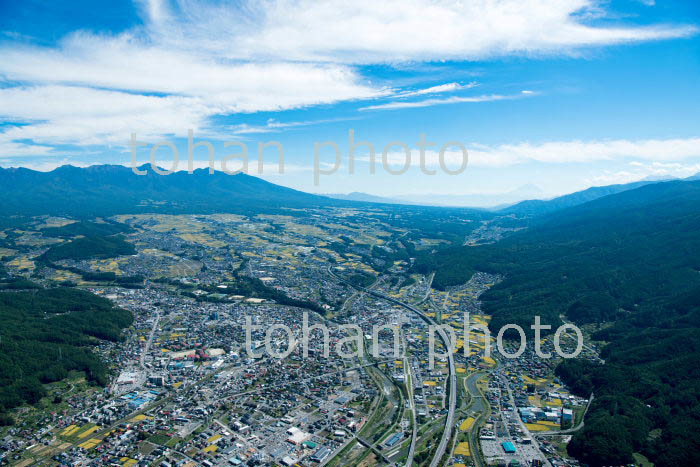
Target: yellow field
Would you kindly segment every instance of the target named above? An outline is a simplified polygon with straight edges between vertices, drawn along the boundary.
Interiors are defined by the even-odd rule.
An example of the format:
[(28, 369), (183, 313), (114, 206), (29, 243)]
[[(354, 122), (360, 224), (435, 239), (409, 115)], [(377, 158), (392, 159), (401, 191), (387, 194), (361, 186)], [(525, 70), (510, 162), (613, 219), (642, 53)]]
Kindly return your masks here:
[(149, 416), (148, 416), (141, 414), (134, 417), (129, 421), (133, 423), (146, 420), (151, 420), (154, 418)]
[(221, 222), (229, 222), (233, 223), (244, 222), (247, 220), (246, 217), (234, 214), (215, 214), (210, 216), (214, 220)]
[(68, 281), (78, 283), (78, 284), (82, 283), (82, 276), (68, 271), (62, 270), (53, 270), (53, 274), (49, 276), (54, 280), (62, 282)]
[(475, 418), (471, 417), (468, 417), (460, 426), (460, 430), (465, 431), (467, 431), (471, 429), (475, 422)]
[(89, 449), (93, 449), (101, 443), (101, 440), (93, 438), (78, 445), (80, 447), (87, 450)]
[(202, 263), (197, 261), (191, 260), (183, 260), (176, 264), (169, 266), (168, 271), (169, 276), (173, 277), (190, 276), (197, 274), (202, 268)]
[(78, 438), (85, 438), (95, 432), (99, 430), (101, 428), (98, 426), (94, 426), (78, 434)]
[(470, 315), (470, 318), (473, 322), (484, 325), (487, 325), (491, 318), (491, 316), (487, 315)]
[(37, 225), (37, 229), (41, 229), (53, 227), (62, 227), (76, 222), (75, 220), (71, 220), (63, 218), (55, 217), (50, 217), (45, 220), (43, 224)]
[(35, 266), (34, 262), (26, 257), (18, 257), (8, 262), (8, 266), (14, 267), (20, 270), (33, 270)]
[(537, 406), (535, 407), (540, 407), (543, 405), (539, 396), (535, 395), (536, 396), (528, 396), (528, 402), (532, 405)]
[(549, 431), (550, 429), (549, 427), (536, 423), (537, 424), (528, 423), (524, 425), (531, 431)]
[(493, 358), (489, 357), (483, 357), (484, 362), (485, 362), (490, 365), (493, 366), (497, 363), (496, 362)]
[(154, 256), (160, 256), (164, 257), (177, 258), (175, 254), (165, 251), (157, 249), (152, 248), (142, 249), (142, 253)]
[(75, 433), (80, 428), (76, 425), (71, 425), (67, 427), (60, 433), (60, 435), (65, 436), (69, 436)]
[(215, 248), (221, 248), (226, 246), (227, 244), (220, 240), (215, 239), (208, 234), (204, 233), (184, 233), (177, 236), (186, 241), (203, 245)]
[(524, 425), (531, 431), (551, 431), (552, 429), (559, 428), (558, 424), (554, 422), (542, 421), (535, 423), (528, 423)]
[(108, 260), (95, 260), (91, 262), (97, 271), (104, 272), (112, 272), (117, 275), (121, 275), (123, 274), (120, 268), (120, 263), (125, 261), (122, 259), (110, 259)]
[(528, 384), (542, 385), (548, 383), (548, 380), (544, 378), (535, 379), (530, 377), (526, 375), (522, 375), (523, 381)]
[(455, 450), (455, 455), (471, 456), (471, 452), (470, 447), (468, 442), (460, 442), (457, 446)]
[(174, 231), (180, 233), (193, 233), (202, 231), (204, 227), (202, 223), (198, 222), (187, 215), (140, 214), (136, 215), (125, 215), (117, 216), (118, 221), (128, 223), (131, 221), (141, 222), (154, 221), (158, 223), (157, 225), (145, 227), (159, 232), (167, 232)]

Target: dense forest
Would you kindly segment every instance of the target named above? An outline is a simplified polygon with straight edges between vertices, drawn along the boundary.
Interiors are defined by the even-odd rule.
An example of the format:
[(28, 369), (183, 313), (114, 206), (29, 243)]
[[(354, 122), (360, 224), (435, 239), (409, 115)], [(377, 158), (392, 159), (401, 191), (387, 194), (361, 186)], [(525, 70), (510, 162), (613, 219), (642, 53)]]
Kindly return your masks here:
[(107, 382), (107, 368), (93, 352), (90, 347), (101, 340), (115, 341), (121, 338), (121, 330), (131, 324), (133, 316), (127, 311), (113, 307), (109, 300), (78, 289), (62, 287), (51, 289), (38, 289), (26, 291), (11, 291), (0, 293), (0, 412), (2, 421), (7, 424), (10, 420), (4, 411), (25, 403), (36, 403), (45, 393), (42, 383), (54, 382), (65, 378), (71, 370), (85, 371), (88, 379), (100, 385)]
[(558, 326), (562, 315), (577, 323), (613, 323), (592, 337), (609, 343), (603, 350), (604, 366), (577, 360), (564, 362), (558, 369), (559, 375), (582, 395), (597, 394), (583, 428), (574, 435), (570, 448), (572, 454), (593, 466), (630, 463), (634, 452), (642, 452), (659, 466), (700, 465), (700, 450), (695, 435), (700, 429), (700, 304), (700, 182), (678, 182), (653, 184), (598, 199), (579, 206), (558, 211), (532, 222), (529, 229), (491, 245), (476, 247), (453, 247), (418, 257), (415, 268), (420, 272), (436, 271), (434, 285), (442, 288), (465, 282), (476, 270), (504, 274), (506, 279), (482, 296), (485, 312), (494, 315), (490, 325), (494, 331), (508, 323), (517, 323), (527, 330), (537, 314), (545, 321)]
[(122, 255), (132, 255), (136, 253), (134, 246), (125, 241), (124, 237), (120, 235), (112, 236), (104, 236), (90, 235), (92, 236), (80, 237), (62, 244), (54, 245), (37, 259), (44, 261), (57, 261), (65, 259), (79, 260), (97, 258), (101, 259), (114, 257)]
[(133, 230), (128, 225), (111, 222), (104, 222), (78, 221), (58, 227), (49, 227), (42, 229), (42, 235), (49, 237), (64, 237), (87, 236), (106, 236), (121, 233), (127, 233)]
[(495, 315), (492, 324), (495, 329), (512, 322), (529, 327), (534, 315), (541, 315), (543, 322), (559, 325), (561, 313), (579, 323), (613, 320), (634, 311), (640, 303), (667, 300), (698, 285), (700, 266), (700, 209), (700, 182), (669, 182), (645, 186), (551, 214), (533, 225), (527, 230), (513, 235), (495, 244), (473, 247), (453, 247), (418, 257), (415, 270), (422, 272), (436, 271), (433, 286), (441, 288), (466, 282), (476, 270), (506, 275), (506, 279), (483, 296), (485, 312)]
[(628, 319), (619, 321), (612, 327), (598, 332), (594, 338), (611, 342), (603, 351), (604, 366), (577, 360), (564, 361), (557, 369), (557, 373), (578, 393), (586, 396), (593, 391), (596, 396), (587, 416), (584, 428), (575, 435), (569, 446), (569, 452), (585, 462), (595, 465), (623, 464), (631, 462), (633, 452), (642, 452), (659, 466), (700, 465), (700, 446), (694, 435), (700, 431), (700, 304), (700, 286), (694, 290), (662, 306), (652, 304), (644, 307)]

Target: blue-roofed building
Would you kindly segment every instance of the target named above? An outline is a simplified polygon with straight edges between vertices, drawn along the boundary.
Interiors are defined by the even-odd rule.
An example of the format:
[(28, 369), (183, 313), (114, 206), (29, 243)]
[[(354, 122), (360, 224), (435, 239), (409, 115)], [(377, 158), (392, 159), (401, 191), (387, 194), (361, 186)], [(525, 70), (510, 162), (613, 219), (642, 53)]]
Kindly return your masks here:
[(503, 442), (501, 445), (505, 453), (507, 453), (511, 454), (516, 452), (516, 448), (514, 444), (512, 442), (508, 441), (509, 442)]
[(397, 443), (403, 438), (403, 433), (397, 433), (390, 437), (388, 441), (386, 441), (385, 446), (389, 448), (394, 446)]

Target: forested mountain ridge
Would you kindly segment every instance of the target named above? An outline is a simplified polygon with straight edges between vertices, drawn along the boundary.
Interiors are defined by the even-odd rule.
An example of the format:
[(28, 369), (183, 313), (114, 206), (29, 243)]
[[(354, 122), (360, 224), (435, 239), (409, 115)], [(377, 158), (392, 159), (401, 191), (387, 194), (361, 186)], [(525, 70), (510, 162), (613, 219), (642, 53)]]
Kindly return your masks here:
[(642, 452), (659, 466), (700, 465), (700, 452), (695, 434), (700, 430), (700, 267), (700, 181), (673, 181), (650, 184), (549, 214), (535, 221), (528, 230), (517, 233), (495, 244), (475, 247), (452, 247), (418, 259), (416, 268), (423, 271), (436, 270), (434, 286), (443, 287), (465, 282), (476, 270), (504, 274), (506, 279), (482, 296), (484, 312), (494, 315), (490, 325), (494, 331), (508, 323), (517, 323), (528, 331), (535, 315), (541, 316), (544, 322), (557, 325), (561, 314), (578, 323), (613, 323), (592, 337), (609, 343), (603, 350), (604, 366), (577, 360), (566, 360), (556, 371), (581, 395), (597, 394), (582, 431), (576, 432), (568, 450), (581, 460), (593, 466), (631, 464), (633, 452)]
[(515, 214), (519, 216), (538, 216), (547, 214), (558, 210), (576, 206), (607, 196), (638, 188), (649, 184), (658, 183), (659, 181), (644, 180), (625, 184), (619, 184), (591, 187), (587, 189), (545, 200), (525, 200), (499, 210), (501, 214)]
[(66, 165), (49, 172), (40, 172), (24, 168), (0, 168), (0, 183), (3, 187), (3, 201), (0, 211), (2, 215), (42, 215), (46, 214), (89, 217), (139, 212), (190, 213), (235, 212), (259, 212), (281, 207), (297, 208), (319, 206), (345, 205), (349, 202), (306, 193), (264, 181), (259, 178), (243, 174), (229, 175), (218, 170), (211, 175), (207, 169), (199, 169), (190, 174), (184, 171), (159, 176), (148, 164), (140, 167), (147, 174), (137, 176), (130, 167), (118, 165), (98, 165), (82, 168)]
[[(507, 279), (484, 296), (486, 310), (494, 313), (494, 324), (499, 326), (506, 322), (521, 322), (534, 311), (556, 323), (560, 313), (588, 294), (603, 294), (613, 299), (620, 308), (629, 310), (645, 299), (688, 290), (698, 283), (700, 266), (700, 182), (675, 181), (650, 185), (596, 200), (586, 204), (553, 213), (535, 222), (529, 229), (515, 234), (495, 244), (473, 247), (452, 247), (418, 258), (416, 268), (423, 271), (436, 270), (434, 285), (440, 288), (465, 282), (477, 270), (505, 274)], [(582, 321), (597, 319), (580, 315)], [(614, 315), (616, 310), (600, 310)]]

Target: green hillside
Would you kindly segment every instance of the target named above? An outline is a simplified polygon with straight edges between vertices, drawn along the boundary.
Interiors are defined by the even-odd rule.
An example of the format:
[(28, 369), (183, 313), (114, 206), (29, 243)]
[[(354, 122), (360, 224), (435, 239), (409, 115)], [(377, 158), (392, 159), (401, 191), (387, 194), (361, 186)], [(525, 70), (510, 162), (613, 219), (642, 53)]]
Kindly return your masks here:
[(102, 384), (106, 383), (106, 366), (92, 351), (90, 347), (102, 340), (116, 341), (121, 337), (121, 329), (131, 324), (133, 316), (127, 311), (114, 308), (108, 300), (84, 291), (70, 288), (57, 288), (28, 291), (0, 293), (0, 420), (5, 423), (10, 422), (4, 411), (22, 404), (37, 402), (45, 393), (42, 383), (58, 381), (66, 377), (71, 370), (84, 371), (92, 382)]
[(577, 360), (567, 361), (558, 368), (559, 374), (582, 395), (597, 394), (587, 418), (585, 428), (574, 435), (569, 451), (591, 466), (632, 463), (632, 452), (642, 452), (659, 466), (700, 465), (700, 452), (695, 434), (700, 430), (700, 316), (700, 182), (682, 181), (654, 184), (609, 196), (548, 215), (527, 230), (495, 244), (479, 247), (455, 247), (419, 258), (416, 268), (423, 271), (436, 270), (434, 286), (445, 287), (465, 282), (475, 270), (505, 274), (505, 279), (483, 296), (485, 312), (494, 315), (490, 325), (495, 330), (508, 323), (517, 323), (528, 330), (536, 314), (551, 324), (559, 325), (561, 314), (578, 323), (611, 322), (612, 326), (595, 334), (594, 338), (610, 342), (602, 352), (607, 364), (601, 366)]
[(95, 258), (103, 259), (123, 255), (130, 255), (136, 253), (135, 247), (126, 241), (122, 235), (112, 236), (113, 237), (95, 236), (81, 237), (64, 243), (53, 246), (38, 258), (45, 261), (57, 261), (65, 259), (72, 259), (77, 260)]

